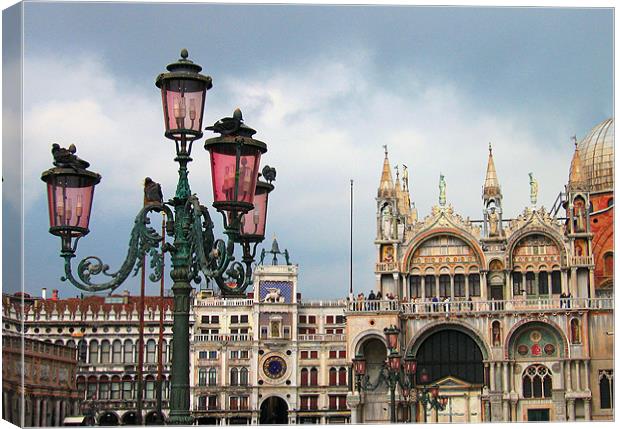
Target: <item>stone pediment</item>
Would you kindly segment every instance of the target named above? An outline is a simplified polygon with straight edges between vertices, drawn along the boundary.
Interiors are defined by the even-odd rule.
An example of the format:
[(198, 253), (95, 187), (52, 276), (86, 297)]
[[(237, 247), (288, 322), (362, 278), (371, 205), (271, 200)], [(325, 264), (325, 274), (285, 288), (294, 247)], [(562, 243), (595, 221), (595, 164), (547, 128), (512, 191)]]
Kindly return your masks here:
[(467, 389), (471, 388), (472, 384), (452, 376), (446, 376), (435, 383), (439, 386), (441, 392), (441, 388)]
[(464, 219), (460, 214), (454, 212), (452, 205), (451, 204), (446, 206), (435, 206), (432, 208), (431, 213), (422, 220), (414, 224), (412, 228), (412, 236), (416, 236), (429, 230), (437, 228), (452, 228), (460, 230), (472, 236), (477, 240), (479, 240), (481, 235), (481, 229), (470, 222), (469, 218)]

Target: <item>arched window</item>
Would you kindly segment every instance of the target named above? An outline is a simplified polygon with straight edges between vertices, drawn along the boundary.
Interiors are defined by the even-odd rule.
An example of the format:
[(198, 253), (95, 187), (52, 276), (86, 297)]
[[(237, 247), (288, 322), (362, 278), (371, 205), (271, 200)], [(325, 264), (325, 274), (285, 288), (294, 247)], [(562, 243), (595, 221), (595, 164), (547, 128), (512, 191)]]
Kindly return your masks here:
[(57, 339), (54, 343), (54, 344), (59, 345), (64, 345), (63, 340)]
[(469, 274), (469, 291), (470, 296), (480, 296), (480, 275), (477, 273), (472, 273), (474, 274)]
[(302, 368), (301, 371), (301, 386), (308, 386), (309, 384), (309, 372), (307, 368)]
[(535, 276), (533, 272), (527, 272), (526, 275), (526, 279), (525, 281), (526, 285), (526, 289), (527, 295), (534, 295), (535, 293)]
[(456, 274), (454, 277), (454, 295), (457, 297), (464, 297), (465, 295), (465, 278), (463, 274)]
[(336, 386), (337, 384), (337, 372), (336, 368), (332, 367), (329, 371), (329, 385), (332, 386)]
[(580, 322), (578, 319), (574, 318), (571, 321), (571, 342), (574, 344), (581, 344), (581, 329)]
[(132, 380), (130, 376), (125, 376), (123, 377), (122, 388), (122, 395), (123, 399), (127, 400), (128, 399), (133, 399), (133, 384)]
[(552, 390), (552, 380), (550, 371), (543, 365), (533, 365), (525, 369), (522, 377), (523, 385), (523, 398), (550, 398)]
[(109, 391), (110, 385), (108, 376), (104, 375), (102, 375), (99, 380), (99, 394), (98, 399), (101, 400), (108, 400), (109, 398)]
[(249, 383), (249, 372), (247, 368), (243, 366), (240, 370), (239, 375), (239, 384), (243, 386), (247, 386)]
[(156, 363), (156, 344), (155, 340), (151, 339), (147, 341), (146, 346), (146, 362), (149, 363)]
[(120, 340), (115, 340), (112, 345), (112, 362), (115, 363), (121, 363), (122, 361), (122, 344)]
[(313, 386), (317, 386), (318, 384), (318, 371), (316, 368), (312, 368), (310, 371), (310, 385)]
[(439, 295), (443, 298), (448, 297), (451, 295), (450, 290), (450, 276), (448, 275), (440, 275), (439, 280)]
[(217, 384), (217, 370), (215, 367), (211, 367), (209, 370), (208, 375), (208, 385), (211, 386), (216, 386)]
[(345, 386), (347, 383), (347, 372), (346, 368), (340, 368), (338, 372), (338, 384), (341, 386)]
[(419, 276), (411, 276), (410, 279), (410, 297), (413, 298), (418, 298), (422, 296), (421, 283), (421, 277)]
[(200, 368), (198, 374), (199, 375), (198, 384), (200, 386), (206, 386), (207, 384), (207, 369), (205, 368)]
[(134, 358), (133, 345), (132, 340), (126, 339), (123, 344), (124, 352), (123, 362), (126, 364), (134, 362)]
[(110, 391), (110, 399), (116, 400), (120, 399), (121, 385), (119, 376), (113, 376), (111, 380)]
[(613, 370), (604, 370), (599, 372), (599, 379), (600, 401), (600, 409), (609, 409), (613, 408)]
[(552, 293), (555, 294), (560, 294), (562, 293), (561, 286), (561, 272), (556, 270), (551, 272), (551, 283)]
[(151, 375), (147, 375), (145, 379), (145, 399), (155, 399), (155, 380), (153, 376)]
[(236, 386), (239, 384), (238, 373), (238, 369), (234, 367), (230, 369), (230, 385), (235, 386)]
[(613, 269), (614, 271), (613, 263), (614, 265), (613, 257), (613, 253), (609, 252), (604, 255), (604, 275), (607, 276), (613, 276)]
[(99, 348), (98, 343), (96, 340), (92, 340), (89, 344), (88, 363), (90, 363), (94, 364), (99, 363), (99, 358), (98, 354)]
[(110, 342), (107, 340), (103, 340), (101, 344), (101, 360), (100, 358), (101, 363), (110, 363)]
[(425, 297), (428, 299), (435, 296), (435, 276), (431, 275), (426, 275), (425, 278)]
[(523, 277), (521, 272), (516, 271), (511, 273), (512, 274), (513, 296), (517, 296), (521, 295), (522, 291), (522, 285)]
[(546, 271), (540, 271), (539, 274), (539, 278), (538, 291), (539, 295), (548, 295), (549, 291), (548, 279), (548, 275)]
[(97, 399), (97, 387), (98, 381), (96, 376), (90, 376), (88, 377), (87, 386), (87, 391), (86, 396), (87, 400), (90, 400)]

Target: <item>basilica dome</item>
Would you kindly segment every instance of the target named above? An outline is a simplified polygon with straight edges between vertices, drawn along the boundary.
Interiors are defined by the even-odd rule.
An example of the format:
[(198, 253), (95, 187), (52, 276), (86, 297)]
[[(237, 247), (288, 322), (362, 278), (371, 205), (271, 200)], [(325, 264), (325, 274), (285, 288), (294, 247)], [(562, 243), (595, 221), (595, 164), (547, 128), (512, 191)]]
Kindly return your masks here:
[(580, 153), (583, 178), (586, 183), (590, 186), (590, 192), (613, 191), (614, 181), (614, 118), (609, 118), (594, 127), (578, 144), (578, 148)]

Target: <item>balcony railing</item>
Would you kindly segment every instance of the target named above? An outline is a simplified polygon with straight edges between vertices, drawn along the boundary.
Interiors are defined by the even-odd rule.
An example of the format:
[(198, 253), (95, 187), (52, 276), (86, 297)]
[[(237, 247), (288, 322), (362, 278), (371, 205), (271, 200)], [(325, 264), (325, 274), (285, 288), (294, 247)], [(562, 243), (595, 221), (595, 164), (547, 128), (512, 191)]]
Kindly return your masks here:
[(349, 302), (346, 310), (351, 313), (398, 311), (404, 314), (460, 314), (465, 313), (508, 312), (529, 311), (534, 312), (542, 310), (549, 311), (567, 311), (572, 309), (605, 310), (613, 309), (613, 298), (539, 298), (517, 298), (510, 300), (504, 300), (433, 302), (429, 300), (414, 302), (380, 301), (374, 300)]
[(397, 311), (401, 311), (401, 303), (396, 300), (366, 300), (362, 301), (358, 300), (358, 301), (347, 302), (347, 311), (352, 312), (376, 312)]
[(299, 341), (345, 341), (345, 334), (301, 334), (297, 337)]
[(581, 266), (594, 265), (594, 256), (590, 255), (591, 256), (570, 256), (570, 265), (575, 266)]
[(226, 307), (235, 307), (252, 306), (254, 302), (253, 299), (247, 298), (208, 298), (206, 299), (200, 299), (196, 300), (195, 305), (197, 307), (217, 307), (221, 306)]
[(345, 307), (347, 301), (342, 299), (340, 300), (316, 300), (304, 301), (300, 301), (299, 305), (302, 307)]
[(194, 342), (221, 342), (225, 341), (234, 342), (243, 342), (252, 341), (252, 334), (199, 334), (194, 336)]

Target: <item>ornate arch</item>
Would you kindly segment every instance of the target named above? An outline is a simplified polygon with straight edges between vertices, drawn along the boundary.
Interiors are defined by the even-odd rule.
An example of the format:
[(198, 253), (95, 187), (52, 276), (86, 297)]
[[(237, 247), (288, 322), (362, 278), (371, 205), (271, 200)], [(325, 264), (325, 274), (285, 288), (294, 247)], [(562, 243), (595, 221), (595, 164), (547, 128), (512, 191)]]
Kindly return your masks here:
[(287, 405), (287, 408), (290, 412), (291, 408), (291, 405), (287, 398), (281, 394), (277, 393), (272, 393), (265, 397), (259, 402), (258, 407), (259, 411), (265, 401), (273, 397), (276, 397), (283, 400)]
[(563, 357), (568, 357), (569, 344), (568, 339), (560, 327), (560, 326), (551, 320), (546, 318), (527, 318), (515, 323), (505, 337), (506, 339), (504, 347), (504, 359), (508, 360), (510, 355), (510, 350), (518, 334), (529, 327), (525, 325), (542, 325), (553, 332), (560, 340), (563, 344)]
[(370, 339), (377, 339), (381, 341), (385, 346), (387, 351), (388, 346), (383, 332), (376, 328), (374, 328), (369, 330), (365, 330), (359, 333), (354, 337), (352, 342), (351, 342), (353, 354), (352, 358), (357, 354), (360, 349), (361, 345), (365, 342)]
[(426, 241), (436, 236), (447, 235), (457, 238), (465, 242), (474, 252), (478, 260), (481, 269), (486, 269), (486, 259), (482, 249), (474, 237), (463, 231), (455, 228), (447, 227), (440, 228), (434, 228), (422, 233), (418, 235), (409, 243), (408, 248), (402, 260), (401, 272), (409, 272), (412, 257), (415, 251)]
[(507, 270), (513, 270), (513, 254), (517, 244), (523, 239), (528, 236), (537, 234), (545, 236), (554, 242), (558, 248), (560, 253), (560, 262), (562, 267), (567, 267), (567, 252), (563, 241), (563, 237), (551, 229), (536, 225), (537, 226), (527, 226), (516, 231), (509, 239), (506, 248), (506, 260), (505, 266)]
[(484, 360), (488, 360), (491, 356), (491, 348), (484, 339), (484, 337), (474, 328), (462, 322), (456, 321), (447, 322), (443, 321), (437, 321), (427, 325), (414, 336), (409, 341), (406, 348), (406, 352), (411, 351), (415, 357), (422, 343), (433, 334), (445, 330), (456, 330), (465, 334), (472, 338), (481, 350)]

